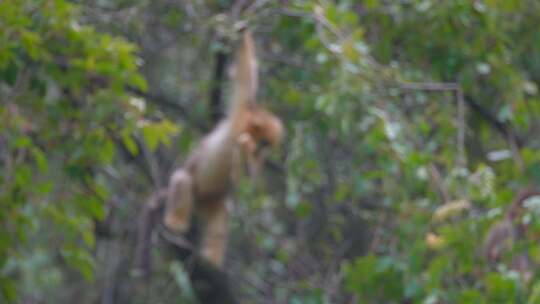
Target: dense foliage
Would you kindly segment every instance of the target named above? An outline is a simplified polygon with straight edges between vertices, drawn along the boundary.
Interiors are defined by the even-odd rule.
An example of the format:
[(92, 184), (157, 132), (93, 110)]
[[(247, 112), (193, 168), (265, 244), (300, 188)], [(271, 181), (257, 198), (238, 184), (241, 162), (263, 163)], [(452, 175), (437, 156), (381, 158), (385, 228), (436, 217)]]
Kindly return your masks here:
[(154, 249), (154, 275), (143, 285), (131, 269), (138, 211), (149, 194), (167, 183), (167, 176), (201, 135), (209, 129), (227, 97), (227, 79), (216, 74), (224, 60), (230, 61), (239, 23), (248, 23), (255, 32), (261, 69), (261, 100), (286, 122), (287, 139), (282, 149), (273, 153), (261, 182), (244, 180), (237, 191), (226, 268), (240, 301), (252, 303), (536, 303), (540, 297), (540, 281), (534, 266), (528, 275), (511, 267), (512, 256), (525, 251), (535, 266), (539, 264), (540, 200), (530, 199), (516, 221), (526, 227), (520, 242), (513, 242), (504, 258), (495, 262), (486, 260), (482, 247), (491, 226), (503, 218), (516, 193), (528, 187), (540, 187), (540, 31), (540, 2), (534, 0), (362, 1), (106, 1), (22, 0), (0, 2), (0, 288), (3, 301), (19, 303), (171, 303), (196, 301), (185, 272), (189, 270), (159, 247)]

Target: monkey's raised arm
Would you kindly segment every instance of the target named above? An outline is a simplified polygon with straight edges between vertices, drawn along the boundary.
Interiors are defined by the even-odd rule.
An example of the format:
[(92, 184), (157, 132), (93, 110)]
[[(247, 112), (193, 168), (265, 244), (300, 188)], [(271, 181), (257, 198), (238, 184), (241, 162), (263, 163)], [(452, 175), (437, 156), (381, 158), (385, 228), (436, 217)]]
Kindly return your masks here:
[(233, 89), (231, 99), (229, 102), (229, 116), (233, 121), (237, 121), (237, 116), (242, 114), (249, 104), (255, 103), (258, 83), (258, 65), (255, 53), (254, 44), (251, 32), (248, 30), (243, 30), (243, 40), (241, 46), (237, 52), (234, 74), (233, 81)]

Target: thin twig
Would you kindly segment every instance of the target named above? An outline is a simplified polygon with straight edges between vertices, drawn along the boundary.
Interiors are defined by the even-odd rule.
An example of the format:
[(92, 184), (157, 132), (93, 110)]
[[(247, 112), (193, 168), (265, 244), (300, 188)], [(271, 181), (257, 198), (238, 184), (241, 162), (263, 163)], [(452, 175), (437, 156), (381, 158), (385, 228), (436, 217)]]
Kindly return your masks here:
[(464, 94), (462, 89), (463, 88), (459, 87), (456, 92), (458, 105), (458, 135), (457, 139), (458, 149), (458, 166), (462, 168), (466, 168), (467, 162), (465, 151), (465, 142), (466, 114)]
[(162, 187), (161, 171), (159, 165), (154, 156), (148, 148), (145, 143), (141, 143), (141, 148), (143, 152), (143, 154), (148, 164), (154, 185), (157, 189), (161, 189)]
[(434, 82), (398, 82), (397, 84), (401, 89), (408, 90), (413, 90), (434, 91), (455, 91), (460, 90), (460, 86), (456, 83)]

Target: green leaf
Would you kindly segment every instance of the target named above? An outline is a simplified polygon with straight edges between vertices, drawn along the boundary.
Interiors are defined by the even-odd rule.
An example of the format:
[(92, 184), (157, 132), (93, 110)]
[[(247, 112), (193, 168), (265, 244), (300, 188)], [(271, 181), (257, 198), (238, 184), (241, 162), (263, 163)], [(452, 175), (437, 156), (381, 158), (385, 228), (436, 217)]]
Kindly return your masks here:
[(296, 216), (300, 219), (304, 219), (308, 217), (311, 213), (313, 208), (312, 209), (312, 204), (306, 201), (301, 201), (295, 208), (295, 212)]
[(471, 289), (467, 289), (461, 293), (459, 297), (459, 303), (468, 304), (479, 304), (486, 303), (484, 298), (481, 293), (477, 290)]
[(151, 125), (147, 125), (142, 128), (142, 134), (145, 142), (151, 151), (154, 151), (157, 147), (159, 143), (159, 140), (160, 136), (159, 132), (156, 128)]
[(113, 142), (109, 139), (103, 139), (99, 148), (98, 153), (99, 158), (101, 163), (103, 164), (107, 164), (111, 163), (114, 157), (115, 153), (115, 147)]
[(41, 43), (41, 37), (37, 34), (39, 33), (24, 30), (21, 34), (21, 43), (23, 47), (31, 58), (35, 60), (38, 59), (39, 56), (42, 51), (39, 44)]
[(148, 87), (148, 85), (144, 77), (141, 75), (137, 73), (133, 73), (135, 74), (131, 74), (128, 80), (128, 83), (136, 88), (137, 88), (144, 92), (147, 91)]
[(173, 123), (165, 119), (158, 122), (148, 123), (142, 127), (143, 137), (150, 150), (155, 150), (158, 146), (160, 144), (170, 145), (172, 137), (178, 134), (180, 130), (178, 126)]
[(531, 289), (531, 291), (527, 301), (528, 304), (533, 304), (540, 303), (540, 281), (536, 281), (538, 282), (535, 282)]
[(366, 3), (366, 8), (370, 9), (374, 9), (378, 8), (380, 4), (379, 1), (380, 0), (367, 0)]
[(20, 136), (16, 138), (15, 145), (16, 148), (28, 148), (32, 146), (32, 142), (30, 138), (26, 136)]
[(42, 172), (40, 173), (45, 173), (48, 169), (48, 163), (45, 155), (39, 148), (34, 146), (31, 150), (33, 155), (34, 159), (35, 160), (39, 170)]
[(87, 281), (93, 280), (94, 262), (92, 256), (86, 250), (76, 247), (72, 245), (65, 245), (60, 252), (62, 256), (71, 267), (73, 267), (79, 271)]
[(49, 193), (53, 190), (54, 186), (53, 182), (49, 181), (43, 181), (45, 182), (36, 183), (34, 191), (39, 194), (45, 194)]
[(17, 294), (16, 291), (16, 287), (14, 281), (8, 278), (2, 277), (0, 277), (0, 285), (1, 295), (2, 297), (0, 299), (3, 299), (2, 302), (7, 303), (14, 303), (16, 299)]
[(32, 175), (32, 170), (30, 166), (26, 165), (20, 165), (16, 168), (15, 175), (15, 182), (16, 184), (22, 186), (20, 187), (24, 187), (31, 183)]
[(170, 271), (174, 278), (181, 292), (180, 293), (181, 303), (195, 303), (196, 297), (192, 286), (191, 281), (187, 272), (184, 268), (181, 263), (175, 261), (170, 263)]
[(499, 273), (492, 272), (486, 276), (485, 283), (486, 285), (487, 295), (490, 303), (514, 303), (517, 299), (517, 289), (516, 280), (505, 276)]
[(135, 141), (129, 132), (129, 131), (126, 130), (126, 131), (122, 133), (122, 141), (129, 152), (134, 156), (136, 156), (138, 153), (138, 147)]

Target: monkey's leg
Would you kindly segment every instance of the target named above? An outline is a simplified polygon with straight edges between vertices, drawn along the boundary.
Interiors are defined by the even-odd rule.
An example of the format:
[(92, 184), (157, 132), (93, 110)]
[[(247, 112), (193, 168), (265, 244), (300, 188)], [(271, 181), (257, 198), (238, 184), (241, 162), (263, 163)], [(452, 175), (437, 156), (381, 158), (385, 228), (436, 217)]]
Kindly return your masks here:
[(228, 211), (226, 205), (226, 200), (214, 202), (201, 208), (200, 213), (203, 221), (204, 227), (202, 239), (202, 255), (219, 267), (222, 265), (224, 255), (226, 248), (228, 236)]
[(189, 228), (193, 203), (193, 190), (192, 183), (193, 183), (191, 175), (186, 171), (182, 169), (177, 169), (170, 178), (167, 195), (166, 210), (165, 208), (164, 222), (166, 227), (174, 232), (183, 233)]

